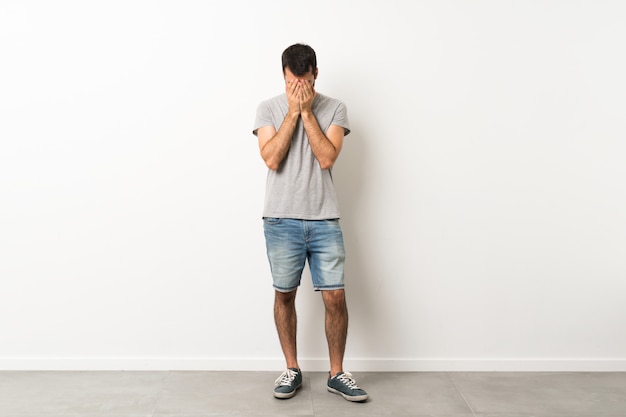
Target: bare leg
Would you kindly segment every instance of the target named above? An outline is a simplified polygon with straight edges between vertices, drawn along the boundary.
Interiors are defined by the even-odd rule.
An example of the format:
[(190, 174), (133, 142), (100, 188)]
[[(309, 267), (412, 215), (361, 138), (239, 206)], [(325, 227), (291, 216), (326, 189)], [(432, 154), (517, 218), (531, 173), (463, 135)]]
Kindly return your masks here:
[(299, 368), (297, 360), (296, 334), (297, 332), (297, 318), (295, 306), (296, 290), (286, 293), (275, 291), (274, 316), (279, 338), (286, 362), (288, 368)]
[(331, 370), (331, 375), (335, 375), (339, 372), (343, 371), (343, 361), (346, 343), (348, 323), (348, 314), (345, 296), (345, 292), (342, 288), (341, 290), (332, 290), (322, 291), (322, 296), (324, 301), (326, 314), (325, 315), (326, 334), (329, 351)]

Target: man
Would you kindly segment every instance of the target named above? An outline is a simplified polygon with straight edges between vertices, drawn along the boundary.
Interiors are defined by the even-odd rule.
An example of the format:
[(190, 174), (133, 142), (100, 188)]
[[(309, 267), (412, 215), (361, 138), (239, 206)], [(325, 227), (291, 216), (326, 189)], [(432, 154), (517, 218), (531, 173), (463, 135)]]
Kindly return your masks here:
[(351, 401), (366, 401), (367, 393), (358, 386), (350, 373), (343, 371), (343, 359), (347, 335), (348, 317), (344, 291), (344, 249), (342, 232), (338, 220), (340, 216), (332, 178), (331, 169), (341, 150), (344, 136), (350, 133), (346, 107), (341, 101), (316, 93), (315, 84), (318, 73), (316, 55), (310, 45), (296, 44), (287, 48), (282, 55), (282, 66), (285, 83), (285, 93), (263, 102), (258, 106), (253, 133), (257, 136), (261, 155), (268, 168), (265, 203), (263, 215), (267, 252), (275, 290), (274, 316), (279, 338), (286, 362), (287, 368), (275, 382), (274, 397), (284, 399), (293, 397), (302, 384), (302, 374), (297, 359), (296, 336), (297, 324), (295, 304), (296, 293), (306, 261), (308, 261), (315, 291), (321, 291), (325, 309), (325, 325), (330, 361), (330, 371), (326, 389)]

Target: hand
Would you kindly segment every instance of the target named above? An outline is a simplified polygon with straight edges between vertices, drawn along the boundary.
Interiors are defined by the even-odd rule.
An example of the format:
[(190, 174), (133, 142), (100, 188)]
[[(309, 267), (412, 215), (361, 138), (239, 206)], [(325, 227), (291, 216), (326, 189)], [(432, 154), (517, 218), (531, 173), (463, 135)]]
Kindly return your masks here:
[(315, 97), (316, 93), (313, 86), (306, 81), (300, 80), (299, 82), (301, 91), (300, 96), (300, 109), (301, 113), (312, 113), (312, 104)]
[(288, 81), (286, 84), (286, 92), (289, 108), (289, 113), (291, 113), (299, 115), (301, 111), (301, 107), (300, 103), (301, 99), (301, 88), (300, 84), (297, 79), (293, 81)]

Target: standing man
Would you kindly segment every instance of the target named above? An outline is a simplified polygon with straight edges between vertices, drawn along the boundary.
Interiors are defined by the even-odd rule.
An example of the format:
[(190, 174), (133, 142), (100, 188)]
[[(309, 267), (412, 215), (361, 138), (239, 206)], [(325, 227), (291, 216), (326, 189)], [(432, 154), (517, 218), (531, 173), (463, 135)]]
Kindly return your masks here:
[(349, 401), (366, 401), (367, 393), (358, 386), (350, 373), (343, 371), (343, 360), (347, 335), (348, 317), (344, 291), (344, 262), (345, 256), (342, 233), (338, 219), (340, 215), (332, 178), (332, 167), (341, 150), (344, 136), (350, 133), (346, 107), (342, 102), (316, 92), (315, 83), (318, 73), (316, 55), (310, 45), (296, 44), (287, 48), (282, 55), (282, 66), (285, 83), (285, 93), (263, 102), (258, 106), (253, 133), (257, 136), (261, 155), (268, 168), (263, 216), (267, 252), (275, 290), (274, 317), (287, 368), (275, 382), (274, 397), (284, 399), (293, 397), (302, 384), (302, 374), (297, 359), (296, 336), (297, 324), (295, 300), (305, 262), (309, 263), (314, 289), (321, 292), (325, 308), (325, 327), (330, 359), (330, 370), (327, 386), (328, 391), (341, 395)]

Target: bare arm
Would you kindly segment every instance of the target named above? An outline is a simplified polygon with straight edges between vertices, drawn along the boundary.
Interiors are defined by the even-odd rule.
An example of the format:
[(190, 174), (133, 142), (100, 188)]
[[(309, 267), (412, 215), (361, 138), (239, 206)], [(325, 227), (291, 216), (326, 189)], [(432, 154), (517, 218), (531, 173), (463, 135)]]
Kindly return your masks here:
[(326, 133), (322, 132), (317, 120), (312, 113), (306, 116), (303, 112), (302, 116), (304, 123), (304, 127), (307, 134), (312, 151), (323, 170), (331, 168), (334, 164), (341, 150), (344, 136), (344, 128), (337, 125), (331, 125)]
[(288, 84), (286, 88), (289, 105), (289, 110), (278, 131), (272, 126), (265, 126), (258, 129), (257, 134), (261, 156), (268, 167), (273, 170), (277, 170), (288, 151), (290, 146), (297, 122), (300, 116), (299, 91), (298, 82)]
[(273, 126), (265, 126), (258, 129), (257, 134), (261, 156), (268, 167), (273, 170), (277, 170), (288, 151), (298, 118), (298, 114), (294, 117), (288, 114), (277, 132)]
[(312, 151), (323, 170), (331, 168), (334, 164), (341, 150), (344, 136), (344, 128), (337, 125), (331, 125), (326, 132), (322, 132), (318, 122), (311, 109), (311, 107), (315, 94), (314, 89), (305, 81), (302, 85), (302, 92), (300, 104), (303, 123)]

